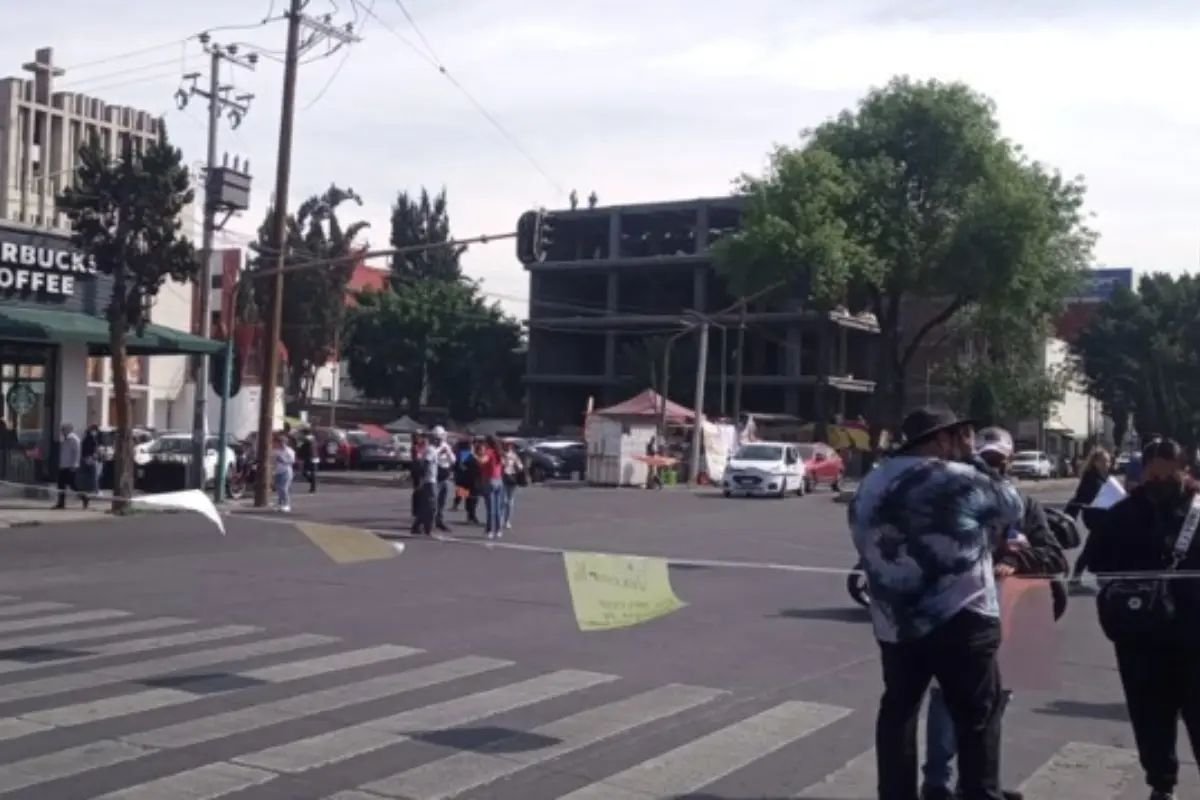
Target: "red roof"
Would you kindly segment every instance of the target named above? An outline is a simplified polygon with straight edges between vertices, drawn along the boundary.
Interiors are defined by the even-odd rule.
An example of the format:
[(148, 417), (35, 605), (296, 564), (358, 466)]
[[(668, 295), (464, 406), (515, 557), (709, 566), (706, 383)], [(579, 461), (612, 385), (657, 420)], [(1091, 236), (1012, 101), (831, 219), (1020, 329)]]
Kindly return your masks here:
[(360, 263), (356, 266), (347, 283), (347, 292), (355, 292), (370, 289), (381, 291), (387, 286), (389, 277), (389, 270), (369, 266), (364, 263)]
[[(663, 397), (651, 389), (647, 389), (638, 395), (610, 407), (594, 411), (595, 414), (612, 417), (643, 417), (653, 419), (659, 418), (663, 411)], [(690, 423), (694, 420), (692, 410), (671, 401), (666, 400), (666, 420), (670, 423)]]

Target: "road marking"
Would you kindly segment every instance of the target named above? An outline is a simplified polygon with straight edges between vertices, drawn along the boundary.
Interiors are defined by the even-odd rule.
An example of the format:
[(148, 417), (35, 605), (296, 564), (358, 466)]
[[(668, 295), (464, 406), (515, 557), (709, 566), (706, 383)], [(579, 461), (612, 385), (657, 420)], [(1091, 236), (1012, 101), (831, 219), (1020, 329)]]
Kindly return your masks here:
[[(95, 660), (118, 655), (138, 654), (176, 647), (203, 643), (261, 632), (257, 627), (245, 625), (232, 625), (215, 628), (137, 639), (96, 646), (89, 649), (89, 654), (66, 660), (59, 663), (87, 663)], [(10, 673), (45, 668), (43, 663), (0, 662), (0, 674)]]
[(617, 680), (617, 676), (573, 670), (564, 670), (517, 683), (385, 717), (231, 759), (236, 763), (291, 774), (301, 773), (370, 753), (408, 741), (411, 734), (460, 726), (502, 713)]
[(94, 610), (29, 619), (0, 622), (0, 634), (13, 633), (37, 629), (71, 625), (80, 623), (101, 621), (132, 616), (129, 612), (110, 610)]
[(130, 664), (118, 665), (84, 674), (68, 674), (8, 684), (0, 687), (0, 703), (44, 697), (82, 689), (92, 689), (117, 685), (133, 680), (142, 680), (191, 669), (287, 652), (304, 648), (329, 644), (338, 641), (332, 637), (309, 634), (302, 634), (213, 649)]
[(1064, 746), (1021, 785), (1020, 789), (1028, 800), (1115, 800), (1126, 788), (1140, 779), (1137, 753), (1133, 750), (1073, 742)]
[(402, 551), (367, 529), (343, 525), (335, 525), (301, 521), (297, 521), (294, 526), (335, 563), (340, 564), (352, 564), (393, 558), (399, 555)]
[[(21, 721), (54, 728), (72, 727), (191, 703), (204, 699), (205, 695), (182, 690), (168, 689), (150, 689), (137, 692), (23, 714), (16, 718)], [(412, 648), (394, 645), (383, 645), (322, 657), (298, 661), (235, 674), (241, 677), (279, 684), (411, 656), (423, 652)], [(0, 720), (0, 739), (15, 738), (6, 735), (5, 720)]]
[[(362, 786), (362, 790), (385, 796), (410, 800), (440, 800), (459, 796), (530, 767), (552, 760), (658, 720), (670, 717), (709, 702), (725, 693), (717, 690), (681, 685), (669, 685), (642, 694), (579, 713), (493, 743), (476, 752), (462, 752)], [(548, 745), (527, 751), (511, 745), (529, 737), (535, 737)]]
[(60, 644), (72, 642), (104, 639), (186, 625), (194, 624), (193, 620), (178, 618), (165, 617), (140, 620), (92, 628), (87, 628), (41, 634), (0, 638), (0, 650)]
[(0, 793), (7, 793), (118, 764), (148, 755), (155, 751), (117, 741), (104, 740), (0, 765)]
[[(797, 796), (797, 800), (870, 800), (878, 795), (877, 761), (875, 748), (870, 748), (847, 762), (840, 768), (826, 775), (824, 779), (806, 788)], [(923, 762), (927, 737), (927, 713), (920, 713), (917, 737), (919, 758)]]
[(387, 800), (381, 796), (357, 790), (343, 791), (325, 798), (325, 800)]
[(273, 773), (221, 762), (216, 762), (198, 768), (116, 791), (103, 795), (95, 800), (163, 800), (168, 797), (190, 800), (211, 800), (265, 783), (276, 777)]
[(662, 755), (645, 761), (623, 772), (563, 796), (558, 800), (643, 800), (647, 797), (671, 797), (688, 795), (849, 715), (853, 709), (796, 701), (785, 703), (684, 745)]
[(294, 720), (380, 700), (511, 666), (512, 662), (472, 656), (418, 668), (407, 671), (239, 709), (122, 737), (123, 741), (159, 749), (174, 749), (225, 738)]
[(29, 602), (14, 605), (0, 606), (0, 617), (27, 616), (46, 612), (63, 611), (72, 607), (68, 604), (56, 602)]

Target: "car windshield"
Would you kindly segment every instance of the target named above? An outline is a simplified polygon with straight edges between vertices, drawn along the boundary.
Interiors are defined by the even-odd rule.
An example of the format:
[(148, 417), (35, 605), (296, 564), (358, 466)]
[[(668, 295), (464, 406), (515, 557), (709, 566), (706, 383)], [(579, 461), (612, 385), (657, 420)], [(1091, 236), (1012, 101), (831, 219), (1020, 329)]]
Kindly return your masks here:
[(365, 431), (351, 431), (346, 434), (346, 439), (351, 442), (358, 443), (363, 443), (369, 441), (371, 437)]
[(190, 438), (180, 437), (164, 437), (157, 440), (148, 448), (148, 452), (164, 454), (190, 454), (192, 443)]
[(735, 459), (746, 461), (777, 461), (782, 460), (783, 448), (779, 446), (756, 444), (752, 444), (740, 448), (735, 455)]
[(796, 446), (799, 456), (803, 460), (808, 460), (814, 457), (817, 451), (816, 446), (802, 444)]
[(1037, 461), (1042, 457), (1040, 453), (1036, 452), (1020, 452), (1016, 453), (1013, 459), (1015, 461)]

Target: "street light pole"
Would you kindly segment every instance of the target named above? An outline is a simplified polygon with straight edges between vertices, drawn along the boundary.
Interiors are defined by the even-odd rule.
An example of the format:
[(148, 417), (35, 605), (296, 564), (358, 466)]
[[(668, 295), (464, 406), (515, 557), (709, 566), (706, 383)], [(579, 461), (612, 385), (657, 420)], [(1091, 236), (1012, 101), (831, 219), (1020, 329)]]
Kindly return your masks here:
[(706, 320), (700, 323), (699, 358), (696, 376), (695, 404), (689, 481), (694, 484), (698, 481), (700, 466), (700, 461), (703, 439), (703, 415), (707, 374), (708, 350), (710, 323)]

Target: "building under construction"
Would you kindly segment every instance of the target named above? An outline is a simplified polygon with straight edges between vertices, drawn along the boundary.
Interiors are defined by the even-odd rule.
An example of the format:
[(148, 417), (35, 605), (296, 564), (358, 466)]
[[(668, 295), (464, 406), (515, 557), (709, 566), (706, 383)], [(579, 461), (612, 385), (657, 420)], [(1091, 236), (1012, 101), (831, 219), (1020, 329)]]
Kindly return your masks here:
[[(819, 314), (801, 306), (781, 311), (750, 303), (744, 317), (713, 267), (710, 246), (739, 225), (741, 198), (719, 197), (649, 204), (552, 211), (553, 234), (540, 261), (528, 264), (530, 305), (526, 421), (532, 428), (548, 431), (580, 424), (590, 401), (599, 406), (616, 402), (652, 386), (662, 388), (666, 343), (689, 326), (683, 314), (691, 309), (711, 317), (704, 411), (711, 416), (731, 415), (738, 401), (738, 340), (744, 337), (740, 406), (745, 411), (788, 414), (810, 420), (861, 416), (875, 384), (869, 379), (876, 328), (874, 321), (839, 313)], [(682, 333), (670, 348), (668, 390), (671, 400), (693, 404), (698, 358), (698, 335)]]

